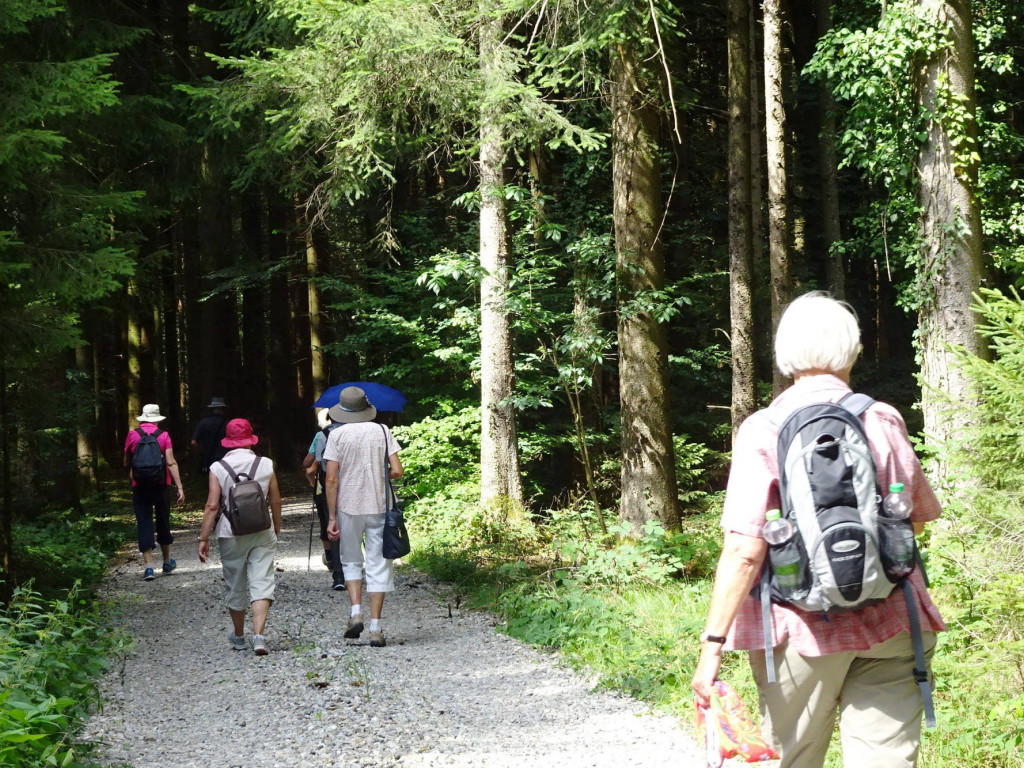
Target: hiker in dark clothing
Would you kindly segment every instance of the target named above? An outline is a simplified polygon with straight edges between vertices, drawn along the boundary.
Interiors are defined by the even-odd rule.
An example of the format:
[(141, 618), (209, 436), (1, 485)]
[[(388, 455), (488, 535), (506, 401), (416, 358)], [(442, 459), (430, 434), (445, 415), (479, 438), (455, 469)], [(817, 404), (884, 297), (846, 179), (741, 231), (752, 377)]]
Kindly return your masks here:
[(320, 537), (323, 548), (322, 563), (332, 574), (332, 589), (340, 591), (345, 588), (338, 541), (332, 542), (327, 535), (328, 515), (328, 506), (325, 493), (325, 472), (326, 460), (322, 457), (329, 433), (338, 427), (330, 418), (328, 410), (324, 408), (318, 416), (318, 429), (303, 461), (303, 466), (313, 491), (313, 501), (320, 524)]
[(226, 450), (221, 443), (225, 435), (227, 420), (225, 413), (227, 408), (225, 400), (220, 397), (214, 397), (207, 407), (210, 411), (209, 415), (200, 420), (191, 438), (191, 444), (193, 451), (199, 458), (201, 472), (205, 474), (209, 471), (210, 465), (224, 457)]
[[(176, 561), (170, 557), (170, 547), (174, 539), (170, 529), (170, 512), (166, 491), (172, 480), (177, 489), (177, 503), (184, 503), (184, 491), (169, 434), (158, 427), (157, 423), (165, 419), (156, 404), (146, 404), (137, 419), (140, 423), (139, 428), (128, 433), (124, 451), (124, 466), (128, 468), (133, 494), (133, 504), (137, 522), (138, 544), (144, 560), (144, 579), (148, 581), (155, 577), (152, 565), (152, 554), (157, 542), (161, 546), (163, 561), (162, 571), (166, 576), (176, 568)], [(154, 541), (154, 522), (156, 534)]]

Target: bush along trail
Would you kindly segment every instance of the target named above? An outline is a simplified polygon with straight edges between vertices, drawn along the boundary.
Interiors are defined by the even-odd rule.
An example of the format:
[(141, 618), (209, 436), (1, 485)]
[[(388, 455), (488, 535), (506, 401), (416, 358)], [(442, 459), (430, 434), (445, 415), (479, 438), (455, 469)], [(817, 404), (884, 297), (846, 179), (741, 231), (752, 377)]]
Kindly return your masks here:
[(443, 587), (411, 569), (402, 569), (384, 611), (385, 648), (370, 648), (365, 634), (353, 642), (342, 638), (349, 605), (343, 593), (333, 592), (316, 550), (307, 568), (310, 505), (294, 500), (284, 508), (284, 529), (277, 556), (278, 585), (266, 632), (269, 655), (231, 649), (227, 637), (229, 619), (222, 603), (222, 580), (216, 556), (204, 567), (195, 555), (195, 531), (176, 531), (176, 571), (147, 583), (139, 578), (139, 562), (128, 562), (114, 570), (104, 589), (116, 608), (114, 620), (134, 638), (134, 646), (101, 682), (105, 705), (87, 724), (81, 737), (96, 744), (99, 764), (137, 768), (247, 768), (479, 766), (619, 767), (625, 764), (682, 768), (703, 766), (702, 754), (685, 725), (624, 696), (594, 689), (594, 681), (562, 667), (552, 658), (495, 631), (496, 619), (485, 612), (462, 612)]

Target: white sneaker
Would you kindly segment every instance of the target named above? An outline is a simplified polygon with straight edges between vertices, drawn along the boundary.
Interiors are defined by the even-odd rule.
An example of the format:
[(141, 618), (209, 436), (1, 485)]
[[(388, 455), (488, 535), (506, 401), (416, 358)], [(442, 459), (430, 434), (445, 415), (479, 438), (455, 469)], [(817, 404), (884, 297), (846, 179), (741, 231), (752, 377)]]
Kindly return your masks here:
[(254, 653), (259, 656), (267, 655), (268, 651), (266, 646), (265, 637), (262, 635), (257, 635), (253, 635), (252, 645)]
[(228, 636), (230, 644), (233, 650), (245, 650), (247, 647), (244, 637), (241, 637), (234, 634), (233, 630), (229, 630)]

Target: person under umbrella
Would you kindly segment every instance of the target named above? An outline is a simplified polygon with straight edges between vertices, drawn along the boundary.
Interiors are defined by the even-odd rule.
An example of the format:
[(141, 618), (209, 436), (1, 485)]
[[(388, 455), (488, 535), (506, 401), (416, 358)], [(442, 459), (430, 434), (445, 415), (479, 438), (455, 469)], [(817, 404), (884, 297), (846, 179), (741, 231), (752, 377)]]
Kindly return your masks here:
[(386, 425), (372, 423), (378, 411), (368, 401), (364, 391), (357, 387), (347, 387), (340, 392), (339, 401), (329, 411), (330, 419), (344, 426), (330, 433), (323, 455), (326, 460), (325, 486), (328, 505), (328, 536), (333, 540), (340, 540), (341, 560), (346, 587), (350, 601), (350, 615), (344, 636), (350, 639), (359, 637), (364, 627), (362, 615), (362, 578), (365, 561), (366, 587), (370, 602), (370, 646), (379, 647), (386, 645), (381, 624), (382, 609), (386, 593), (394, 590), (393, 562), (383, 557), (383, 537), (387, 496), (387, 476), (395, 480), (403, 475), (403, 468), (398, 456), (400, 447)]

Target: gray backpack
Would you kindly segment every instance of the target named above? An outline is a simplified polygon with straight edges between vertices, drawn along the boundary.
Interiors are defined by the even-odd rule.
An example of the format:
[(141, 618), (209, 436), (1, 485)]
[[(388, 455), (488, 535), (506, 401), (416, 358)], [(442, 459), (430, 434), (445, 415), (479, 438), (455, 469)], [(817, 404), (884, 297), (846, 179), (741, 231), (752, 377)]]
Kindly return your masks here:
[[(892, 555), (896, 536), (914, 536), (908, 521), (892, 521), (881, 514), (882, 499), (872, 450), (860, 417), (875, 401), (864, 394), (850, 393), (838, 403), (824, 402), (800, 407), (780, 423), (770, 409), (764, 412), (778, 432), (777, 455), (782, 516), (791, 522), (796, 532), (788, 542), (771, 546), (757, 591), (761, 599), (768, 682), (775, 682), (772, 643), (770, 601), (805, 611), (823, 614), (854, 611), (883, 601), (900, 585), (907, 605), (916, 660), (914, 675), (924, 697), (926, 725), (934, 726), (934, 716), (917, 613), (906, 574), (898, 576), (896, 558)], [(772, 558), (800, 563), (784, 588), (773, 573)], [(893, 524), (905, 526), (907, 530), (897, 530)]]
[(228, 489), (226, 502), (222, 507), (222, 512), (228, 519), (232, 532), (236, 537), (261, 532), (271, 527), (272, 522), (268, 502), (261, 486), (255, 479), (257, 469), (262, 457), (256, 456), (248, 472), (237, 474), (224, 459), (217, 461), (230, 476), (232, 483)]

